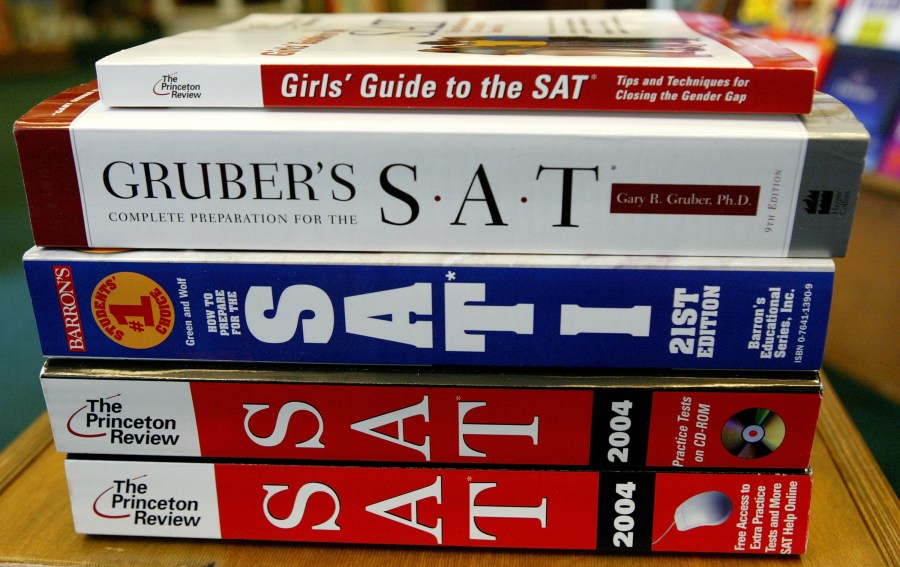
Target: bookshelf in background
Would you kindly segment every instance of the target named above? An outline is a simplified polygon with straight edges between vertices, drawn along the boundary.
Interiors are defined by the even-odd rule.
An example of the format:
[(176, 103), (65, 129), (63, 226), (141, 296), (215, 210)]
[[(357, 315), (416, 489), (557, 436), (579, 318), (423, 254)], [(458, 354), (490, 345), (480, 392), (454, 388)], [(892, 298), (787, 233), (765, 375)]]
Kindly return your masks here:
[(900, 1), (848, 0), (837, 21), (834, 33), (836, 44), (834, 59), (822, 89), (838, 98), (850, 108), (872, 135), (866, 165), (867, 172), (881, 171), (889, 175), (897, 176), (897, 167), (884, 162), (888, 145), (892, 147), (890, 154), (896, 162), (896, 141), (891, 142), (900, 106)]

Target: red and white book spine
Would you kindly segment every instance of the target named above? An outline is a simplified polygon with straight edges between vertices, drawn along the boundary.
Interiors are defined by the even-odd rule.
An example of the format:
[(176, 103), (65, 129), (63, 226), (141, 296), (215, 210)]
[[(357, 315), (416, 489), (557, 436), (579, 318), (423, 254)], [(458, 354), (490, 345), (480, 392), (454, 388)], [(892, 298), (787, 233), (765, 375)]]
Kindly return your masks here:
[(460, 13), (287, 15), (257, 14), (224, 26), (170, 36), (109, 55), (97, 62), (97, 74), (104, 101), (111, 106), (259, 107), (530, 110), (723, 112), (734, 113), (806, 113), (810, 109), (816, 73), (813, 63), (773, 41), (735, 28), (721, 16), (657, 10), (521, 11)]
[(821, 399), (821, 384), (815, 371), (768, 378), (763, 372), (741, 377), (716, 375), (589, 376), (490, 372), (459, 373), (428, 370), (281, 368), (252, 370), (240, 367), (175, 365), (126, 365), (103, 361), (71, 362), (50, 360), (42, 371), (42, 384), (58, 451), (73, 453), (247, 459), (388, 462), (423, 464), (529, 465), (632, 469), (645, 466), (661, 468), (802, 469), (808, 466)]
[(248, 463), (166, 462), (69, 457), (65, 463), (75, 527), (79, 533), (105, 535), (453, 547), (578, 550), (617, 553), (675, 552), (784, 555), (802, 553), (806, 550), (812, 482), (809, 472), (784, 473), (604, 472), (550, 470), (461, 468), (448, 469)]
[(92, 85), (82, 85), (43, 102), (15, 123), (15, 132), (36, 245), (59, 247), (407, 252), (608, 254), (684, 256), (833, 257), (845, 254), (869, 136), (851, 113), (835, 99), (821, 94), (811, 115), (752, 116), (729, 114), (569, 113), (528, 113), (411, 111), (401, 113), (324, 110), (310, 112), (245, 109), (141, 109), (105, 107)]

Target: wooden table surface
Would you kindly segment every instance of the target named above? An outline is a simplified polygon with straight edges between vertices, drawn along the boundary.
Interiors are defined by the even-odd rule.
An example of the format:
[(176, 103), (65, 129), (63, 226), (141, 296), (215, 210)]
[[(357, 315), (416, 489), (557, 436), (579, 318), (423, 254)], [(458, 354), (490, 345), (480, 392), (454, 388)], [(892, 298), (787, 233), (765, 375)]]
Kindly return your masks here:
[(74, 533), (63, 469), (64, 456), (55, 451), (47, 417), (40, 418), (0, 455), (0, 564), (112, 566), (237, 566), (406, 565), (452, 566), (471, 565), (511, 566), (516, 565), (667, 565), (766, 566), (807, 565), (872, 567), (900, 565), (900, 504), (836, 396), (827, 384), (812, 460), (814, 487), (809, 548), (805, 556), (793, 557), (673, 555), (637, 556), (606, 556), (577, 552), (489, 551), (296, 544), (86, 536)]

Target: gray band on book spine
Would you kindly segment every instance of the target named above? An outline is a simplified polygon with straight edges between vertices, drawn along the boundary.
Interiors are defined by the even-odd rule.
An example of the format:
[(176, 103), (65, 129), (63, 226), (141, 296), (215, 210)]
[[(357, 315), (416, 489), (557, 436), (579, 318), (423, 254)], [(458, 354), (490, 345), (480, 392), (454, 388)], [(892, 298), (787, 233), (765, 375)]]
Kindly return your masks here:
[(797, 198), (795, 217), (788, 255), (794, 257), (840, 257), (846, 254), (853, 216), (858, 198), (869, 136), (865, 129), (845, 106), (827, 94), (816, 94), (812, 113), (801, 118), (808, 132), (808, 146)]

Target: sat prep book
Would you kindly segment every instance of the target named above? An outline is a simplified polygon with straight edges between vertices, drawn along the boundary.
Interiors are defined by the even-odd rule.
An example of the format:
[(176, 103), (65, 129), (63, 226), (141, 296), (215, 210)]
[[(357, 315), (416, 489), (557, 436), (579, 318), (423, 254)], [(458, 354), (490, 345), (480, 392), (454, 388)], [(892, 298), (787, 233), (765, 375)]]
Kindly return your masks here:
[(596, 552), (641, 554), (668, 552), (794, 555), (806, 551), (813, 476), (807, 470), (790, 473), (625, 472), (530, 469), (379, 467), (225, 462), (128, 460), (70, 456), (66, 465), (75, 529), (79, 534), (352, 544), (410, 545), (434, 547), (579, 550)]
[(565, 369), (461, 369), (391, 366), (171, 363), (55, 358), (46, 361), (40, 376), (57, 451), (82, 454), (133, 455), (293, 461), (546, 466), (623, 470), (651, 467), (673, 469), (796, 470), (808, 468), (823, 386), (817, 372), (648, 372), (620, 373)]
[(295, 109), (109, 108), (89, 83), (45, 100), (16, 122), (14, 128), (35, 241), (39, 246), (66, 247), (406, 252), (445, 252), (794, 257), (833, 257), (845, 254), (869, 135), (840, 101), (818, 94), (812, 113), (805, 115), (766, 115), (611, 112), (579, 113), (408, 110), (403, 112), (324, 109), (301, 111)]
[(218, 28), (183, 33), (127, 49), (99, 60), (96, 69), (103, 101), (111, 106), (276, 107), (595, 110), (761, 113), (806, 113), (811, 109), (816, 72), (813, 63), (772, 41), (737, 29), (717, 15), (653, 10), (599, 10), (595, 11), (546, 11), (372, 14), (257, 14)]
[(146, 250), (98, 254), (71, 250), (34, 248), (25, 255), (25, 269), (44, 356), (65, 357), (355, 364), (691, 369), (816, 370), (822, 363), (835, 264), (829, 259), (684, 258), (551, 255), (495, 255), (310, 254)]

